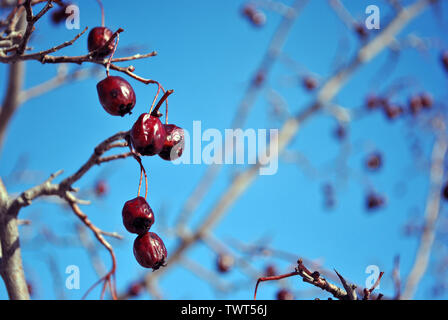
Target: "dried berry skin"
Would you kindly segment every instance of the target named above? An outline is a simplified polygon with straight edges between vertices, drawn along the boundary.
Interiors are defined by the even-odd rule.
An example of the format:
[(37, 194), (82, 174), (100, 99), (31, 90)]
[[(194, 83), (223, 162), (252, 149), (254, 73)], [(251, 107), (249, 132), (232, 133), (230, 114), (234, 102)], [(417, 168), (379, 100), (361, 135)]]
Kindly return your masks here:
[[(106, 44), (113, 34), (111, 30), (105, 27), (94, 27), (90, 32), (88, 36), (88, 48), (89, 52), (91, 52), (101, 48), (106, 45)], [(114, 48), (114, 40), (108, 46), (102, 49), (95, 54), (95, 57), (100, 58), (104, 58), (111, 54)]]
[(165, 142), (162, 151), (158, 154), (161, 158), (168, 161), (172, 161), (180, 158), (183, 152), (184, 146), (184, 130), (181, 128), (173, 124), (164, 125), (166, 136)]
[(117, 76), (108, 76), (97, 84), (97, 89), (99, 100), (105, 111), (112, 115), (117, 116), (123, 116), (127, 114), (130, 114), (136, 103), (136, 96), (134, 91), (131, 85), (124, 78)]
[(143, 113), (137, 120), (134, 124), (131, 130), (130, 135), (132, 143), (137, 152), (138, 152), (142, 155), (151, 156), (158, 154), (162, 151), (165, 143), (166, 137), (165, 127), (164, 126), (159, 119), (159, 118), (146, 113)]
[(165, 263), (167, 256), (167, 251), (165, 246), (161, 238), (156, 234), (152, 232), (149, 232), (139, 236), (135, 240), (133, 249), (135, 258), (140, 265), (146, 268), (152, 268), (154, 271), (165, 265)]
[(154, 214), (151, 208), (147, 202), (144, 197), (138, 197), (133, 199), (126, 202), (123, 207), (122, 212), (123, 223), (125, 227), (128, 232), (137, 234), (141, 235), (149, 231), (155, 220)]

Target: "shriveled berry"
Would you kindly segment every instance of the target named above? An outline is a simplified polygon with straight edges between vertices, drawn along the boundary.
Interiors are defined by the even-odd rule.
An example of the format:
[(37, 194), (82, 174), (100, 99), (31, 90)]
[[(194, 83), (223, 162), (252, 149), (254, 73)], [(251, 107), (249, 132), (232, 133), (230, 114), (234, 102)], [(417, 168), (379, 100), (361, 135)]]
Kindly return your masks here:
[(184, 130), (181, 128), (173, 124), (164, 125), (166, 136), (165, 142), (162, 150), (159, 154), (160, 157), (165, 160), (172, 161), (177, 159), (181, 157), (184, 147)]
[(104, 58), (111, 54), (114, 48), (114, 40), (105, 47), (104, 47), (111, 37), (112, 37), (113, 33), (111, 30), (105, 27), (94, 27), (90, 32), (88, 36), (88, 48), (89, 52), (91, 52), (99, 49), (99, 51), (95, 53), (95, 57)]
[(276, 299), (279, 300), (293, 300), (294, 298), (292, 292), (286, 289), (281, 289), (277, 292), (276, 297)]
[(110, 114), (116, 116), (123, 116), (127, 114), (130, 114), (136, 103), (136, 96), (134, 91), (131, 85), (124, 78), (117, 76), (108, 76), (97, 84), (97, 90), (100, 102), (104, 109)]
[(133, 199), (126, 202), (122, 210), (123, 223), (128, 232), (137, 234), (141, 235), (147, 232), (151, 227), (154, 223), (155, 219), (154, 214), (151, 208), (147, 202), (144, 197), (138, 197)]
[(167, 257), (167, 251), (165, 246), (161, 238), (156, 234), (152, 232), (149, 232), (139, 236), (135, 239), (133, 249), (135, 258), (140, 265), (146, 268), (151, 268), (154, 270), (156, 270), (163, 266), (165, 266), (165, 262)]
[(143, 113), (137, 120), (134, 124), (131, 130), (130, 135), (132, 143), (137, 152), (138, 152), (142, 155), (152, 156), (161, 152), (165, 144), (166, 139), (166, 135), (165, 128), (158, 117), (151, 115), (147, 113)]
[(217, 268), (219, 272), (224, 273), (228, 272), (233, 266), (235, 261), (234, 262), (234, 257), (231, 255), (226, 253), (222, 253), (218, 255), (217, 260)]

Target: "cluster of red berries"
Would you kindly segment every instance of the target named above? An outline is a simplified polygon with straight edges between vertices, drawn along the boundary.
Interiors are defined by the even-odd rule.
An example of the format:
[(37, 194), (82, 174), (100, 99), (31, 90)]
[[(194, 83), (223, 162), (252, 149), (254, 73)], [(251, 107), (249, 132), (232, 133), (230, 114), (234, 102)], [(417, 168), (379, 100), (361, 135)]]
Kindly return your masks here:
[(398, 104), (393, 103), (387, 98), (381, 97), (371, 94), (367, 96), (365, 104), (367, 109), (371, 110), (381, 108), (388, 119), (392, 120), (397, 118), (402, 115), (407, 111), (412, 115), (417, 115), (421, 110), (426, 109), (430, 109), (433, 104), (433, 99), (431, 95), (426, 92), (421, 93), (413, 95), (409, 100), (408, 111), (402, 106)]
[(243, 7), (242, 11), (242, 15), (253, 25), (257, 27), (259, 27), (263, 26), (266, 22), (266, 17), (264, 13), (256, 8), (254, 5), (248, 4)]
[[(159, 155), (162, 159), (170, 161), (177, 159), (182, 155), (184, 144), (184, 133), (183, 129), (173, 124), (167, 124), (167, 114), (165, 125), (159, 120), (162, 115), (159, 109), (173, 91), (169, 89), (164, 95), (152, 111), (156, 98), (153, 102), (150, 112), (141, 114), (130, 131), (130, 136), (131, 147), (142, 156), (150, 156)], [(141, 266), (155, 270), (165, 265), (167, 250), (161, 238), (155, 233), (149, 231), (155, 220), (154, 213), (145, 198), (139, 195), (135, 198), (126, 202), (122, 210), (122, 217), (124, 226), (128, 232), (137, 234), (133, 247), (134, 255), (137, 261)], [(97, 84), (97, 90), (100, 103), (106, 112), (114, 116), (124, 116), (131, 113), (136, 103), (136, 95), (130, 83), (120, 76), (109, 76), (109, 67), (106, 68), (107, 77)], [(88, 49), (96, 59), (104, 59), (110, 56), (108, 67), (119, 40), (110, 41), (114, 34), (110, 29), (102, 26), (91, 29), (88, 38)], [(142, 172), (144, 169), (139, 159), (139, 161)], [(159, 91), (164, 89), (159, 84)], [(103, 193), (103, 189), (98, 192)]]
[(147, 202), (144, 197), (139, 196), (131, 200), (127, 201), (124, 205), (122, 212), (123, 223), (127, 231), (138, 235), (134, 242), (133, 249), (134, 255), (138, 263), (145, 268), (150, 268), (156, 270), (165, 265), (165, 263), (167, 256), (167, 250), (161, 238), (155, 233), (149, 231), (155, 220), (153, 211)]

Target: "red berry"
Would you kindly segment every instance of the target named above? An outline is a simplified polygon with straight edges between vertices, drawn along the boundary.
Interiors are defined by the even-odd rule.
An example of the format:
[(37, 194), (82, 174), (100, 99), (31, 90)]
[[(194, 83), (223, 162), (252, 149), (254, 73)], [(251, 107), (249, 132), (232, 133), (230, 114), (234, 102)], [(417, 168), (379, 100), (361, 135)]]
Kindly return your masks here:
[(338, 125), (334, 132), (336, 138), (341, 141), (345, 139), (347, 135), (347, 131), (346, 127), (342, 125)]
[(104, 196), (108, 191), (108, 186), (107, 182), (103, 180), (98, 180), (95, 186), (95, 194), (99, 197)]
[(403, 108), (399, 106), (393, 105), (389, 105), (389, 104), (384, 107), (385, 116), (386, 115), (388, 119), (392, 120), (395, 119), (400, 116), (403, 112)]
[(64, 21), (69, 15), (66, 12), (67, 7), (71, 4), (64, 4), (61, 6), (56, 10), (52, 12), (51, 18), (52, 22), (57, 25), (58, 24)]
[(123, 223), (128, 232), (137, 234), (141, 235), (147, 232), (151, 227), (154, 223), (155, 219), (154, 214), (151, 208), (147, 202), (144, 197), (138, 197), (133, 199), (126, 202), (122, 210)]
[(369, 193), (366, 199), (366, 206), (368, 210), (372, 210), (377, 209), (381, 207), (385, 204), (385, 199), (381, 196), (374, 193)]
[(108, 76), (97, 84), (97, 90), (100, 102), (104, 109), (110, 114), (116, 116), (123, 116), (127, 114), (131, 114), (131, 111), (134, 107), (136, 103), (136, 96), (134, 91), (131, 85), (124, 78), (117, 76)]
[(446, 183), (443, 188), (442, 193), (443, 196), (445, 200), (448, 200), (448, 183)]
[(152, 268), (154, 271), (165, 265), (165, 263), (167, 256), (167, 251), (165, 246), (161, 238), (156, 234), (152, 232), (149, 232), (144, 234), (137, 237), (134, 242), (134, 255), (138, 263), (142, 266), (146, 268)]
[(219, 272), (224, 273), (228, 272), (233, 266), (234, 264), (234, 258), (232, 255), (224, 253), (220, 254), (219, 253), (217, 260), (217, 268)]
[(366, 105), (368, 109), (373, 109), (377, 107), (381, 104), (380, 98), (379, 98), (375, 95), (371, 94), (367, 96), (366, 101)]
[(303, 78), (303, 84), (305, 88), (309, 91), (311, 91), (315, 89), (318, 85), (317, 80), (314, 78), (310, 76), (307, 76)]
[(279, 300), (293, 300), (294, 298), (293, 293), (286, 289), (281, 289), (277, 292), (276, 297), (276, 299)]
[(265, 276), (268, 277), (272, 277), (277, 275), (277, 271), (275, 266), (273, 265), (268, 265), (265, 270)]
[(164, 125), (166, 134), (165, 142), (162, 151), (158, 154), (162, 159), (170, 161), (175, 160), (181, 157), (184, 147), (184, 131), (183, 129), (172, 124)]
[(94, 27), (90, 32), (88, 36), (88, 48), (89, 52), (91, 52), (100, 49), (95, 55), (95, 57), (104, 58), (111, 54), (114, 48), (114, 40), (108, 46), (104, 47), (113, 34), (111, 30), (105, 27)]
[(137, 152), (138, 152), (142, 155), (152, 156), (161, 152), (165, 144), (166, 139), (166, 135), (165, 128), (157, 116), (154, 116), (147, 113), (143, 113), (137, 120), (134, 124), (131, 130), (130, 134), (132, 143)]
[(377, 152), (374, 152), (368, 156), (366, 163), (367, 168), (373, 171), (378, 169), (381, 167), (382, 163), (382, 157), (381, 153)]
[(433, 99), (430, 93), (425, 92), (423, 93), (422, 93), (420, 97), (423, 108), (431, 108), (431, 107), (433, 103)]
[(354, 26), (354, 28), (356, 32), (361, 39), (364, 39), (369, 36), (368, 35), (367, 29), (365, 27), (362, 23), (356, 23)]
[(422, 99), (420, 95), (415, 95), (410, 99), (409, 104), (410, 109), (411, 113), (415, 115), (416, 114), (422, 109), (423, 105)]
[(143, 288), (143, 285), (140, 283), (135, 283), (131, 285), (128, 290), (128, 295), (132, 297), (136, 297), (136, 296), (140, 295), (141, 292)]
[(441, 58), (442, 63), (446, 71), (448, 71), (448, 50), (447, 50), (443, 52)]

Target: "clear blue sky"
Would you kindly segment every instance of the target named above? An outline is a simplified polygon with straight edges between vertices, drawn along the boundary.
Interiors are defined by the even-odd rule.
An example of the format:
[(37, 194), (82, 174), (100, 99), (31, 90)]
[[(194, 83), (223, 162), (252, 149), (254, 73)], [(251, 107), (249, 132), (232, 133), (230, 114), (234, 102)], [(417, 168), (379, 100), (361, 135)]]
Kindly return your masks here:
[[(408, 117), (394, 122), (387, 121), (379, 112), (351, 123), (349, 140), (352, 146), (348, 163), (350, 170), (344, 181), (333, 163), (341, 148), (332, 135), (336, 122), (330, 117), (322, 114), (308, 122), (287, 150), (302, 152), (322, 174), (316, 178), (309, 177), (297, 164), (281, 162), (277, 175), (260, 177), (232, 208), (214, 232), (223, 241), (233, 238), (248, 243), (267, 238), (271, 246), (310, 259), (322, 259), (325, 268), (334, 269), (363, 286), (366, 277), (365, 268), (373, 263), (386, 273), (380, 290), (387, 295), (393, 295), (391, 276), (394, 255), (401, 256), (401, 272), (404, 279), (411, 268), (418, 242), (415, 237), (403, 237), (402, 227), (412, 215), (422, 218), (428, 189), (428, 171), (417, 166), (411, 150), (414, 135), (418, 138), (427, 160), (432, 143), (432, 136), (414, 124)], [(278, 13), (266, 10), (267, 24), (261, 29), (254, 28), (239, 14), (243, 1), (139, 1), (129, 5), (117, 0), (105, 1), (106, 25), (112, 29), (125, 28), (120, 37), (120, 46), (139, 46), (139, 52), (158, 50), (158, 56), (133, 63), (137, 74), (157, 80), (176, 92), (170, 99), (170, 120), (191, 132), (193, 120), (202, 120), (202, 128), (228, 128), (249, 81), (252, 77), (280, 20)], [(12, 120), (0, 162), (0, 176), (8, 176), (19, 161), (34, 174), (32, 181), (16, 183), (6, 178), (8, 192), (19, 192), (46, 178), (51, 173), (63, 168), (68, 175), (87, 160), (96, 144), (117, 131), (129, 129), (140, 113), (148, 109), (156, 88), (130, 80), (137, 94), (137, 104), (132, 115), (123, 118), (108, 116), (100, 106), (95, 87), (99, 77), (65, 86), (26, 103)], [(426, 90), (434, 95), (438, 109), (445, 107), (447, 78), (439, 63), (440, 48), (447, 47), (447, 35), (428, 10), (405, 29), (402, 35), (411, 32), (424, 39), (430, 39), (433, 47), (423, 54), (411, 48), (401, 52), (399, 62), (390, 75), (375, 83), (371, 80), (389, 56), (383, 53), (368, 66), (362, 68), (337, 96), (335, 101), (347, 108), (358, 108), (372, 88), (381, 90), (400, 79), (410, 79), (411, 85), (396, 97), (397, 102), (406, 102), (410, 93)], [(57, 204), (40, 201), (21, 212), (21, 219), (32, 219), (32, 225), (21, 227), (25, 270), (36, 288), (36, 299), (56, 299), (53, 275), (47, 264), (50, 255), (57, 261), (56, 269), (65, 282), (65, 266), (73, 264), (81, 268), (81, 290), (63, 290), (66, 298), (79, 299), (97, 278), (85, 250), (78, 245), (53, 245), (34, 238), (44, 225), (58, 236), (73, 239), (76, 219), (70, 211)], [(104, 230), (117, 231), (124, 235), (124, 241), (112, 241), (117, 253), (117, 278), (119, 292), (145, 272), (135, 261), (132, 251), (133, 236), (127, 233), (121, 223), (121, 210), (124, 202), (134, 197), (138, 185), (139, 169), (135, 161), (128, 159), (94, 168), (76, 186), (86, 190), (103, 176), (110, 184), (110, 193), (100, 201), (91, 196), (93, 204), (84, 208), (94, 223)], [(333, 62), (340, 41), (347, 41), (348, 48), (344, 49), (343, 58), (348, 59), (359, 44), (324, 1), (309, 1), (293, 28), (284, 50), (287, 55), (324, 79), (333, 73)], [(173, 165), (156, 157), (143, 159), (149, 175), (149, 202), (156, 214), (155, 230), (165, 241), (169, 253), (177, 243), (163, 228), (163, 220), (171, 227), (181, 207), (206, 169), (205, 165)], [(176, 267), (160, 280), (159, 286), (165, 297), (171, 299), (251, 299), (255, 285), (236, 269), (222, 279), (242, 284), (244, 288), (228, 295), (217, 294), (212, 287), (182, 267)], [(277, 62), (267, 83), (286, 99), (290, 112), (301, 110), (311, 98), (298, 84), (285, 80), (297, 76), (289, 66)], [(52, 26), (47, 18), (39, 22), (33, 41), (36, 51), (72, 38), (78, 31)], [(246, 128), (279, 128), (281, 123), (273, 118), (263, 92), (252, 109)], [(226, 166), (207, 198), (195, 213), (192, 223), (193, 228), (229, 183), (233, 173), (244, 166)], [(56, 75), (56, 66), (29, 62), (25, 87), (31, 87)], [(372, 214), (364, 211), (364, 197), (369, 184), (388, 197), (387, 207)], [(81, 28), (100, 25), (99, 9), (94, 0), (80, 0)], [(385, 1), (345, 1), (353, 17), (362, 18), (367, 4), (377, 4), (381, 10), (384, 26), (391, 12)], [(367, 174), (362, 164), (367, 152), (375, 149), (382, 151), (386, 162), (379, 173)], [(208, 248), (201, 244), (188, 252), (189, 258), (214, 271), (215, 256)], [(334, 183), (337, 195), (337, 207), (329, 212), (323, 208), (322, 185), (327, 182)], [(416, 298), (429, 298), (434, 281), (432, 264), (417, 293)], [(86, 35), (60, 54), (79, 55), (86, 53)], [(259, 295), (263, 299), (273, 299), (277, 284), (262, 284)], [(298, 292), (312, 288), (293, 278), (287, 285)], [(294, 262), (275, 261), (282, 272), (290, 271)], [(253, 263), (260, 269), (272, 259), (260, 258)], [(107, 253), (98, 246), (106, 266), (110, 263)], [(0, 65), (0, 79), (4, 82), (7, 67)], [(6, 289), (0, 283), (0, 298), (7, 298)], [(442, 218), (448, 214), (443, 207)], [(96, 290), (90, 297), (98, 298)], [(305, 297), (320, 296), (318, 292)]]

